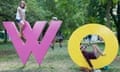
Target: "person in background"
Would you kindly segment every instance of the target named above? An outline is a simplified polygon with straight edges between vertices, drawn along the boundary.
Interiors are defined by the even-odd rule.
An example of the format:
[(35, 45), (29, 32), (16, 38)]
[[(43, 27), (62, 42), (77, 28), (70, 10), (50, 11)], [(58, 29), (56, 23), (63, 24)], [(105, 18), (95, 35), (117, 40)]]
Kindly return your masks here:
[(20, 37), (22, 38), (23, 36), (23, 32), (25, 24), (25, 20), (26, 14), (25, 15), (26, 9), (26, 4), (24, 0), (21, 0), (19, 5), (17, 9), (16, 17), (16, 21), (18, 25), (20, 33)]
[[(52, 50), (54, 50), (54, 46), (56, 41), (56, 39), (55, 37), (52, 41), (51, 46)], [(59, 19), (56, 17), (52, 17), (52, 20), (57, 21)]]
[[(58, 41), (59, 43), (59, 47), (62, 48), (62, 44), (64, 36), (63, 35), (61, 31), (57, 31), (59, 32), (57, 33), (55, 38), (53, 40), (51, 44), (51, 47), (54, 51), (55, 42)], [(56, 17), (52, 17), (52, 20), (57, 21), (59, 19)]]
[(64, 37), (61, 31), (58, 31), (57, 35), (56, 36), (56, 40), (58, 41), (60, 49), (61, 48), (64, 46), (62, 44)]

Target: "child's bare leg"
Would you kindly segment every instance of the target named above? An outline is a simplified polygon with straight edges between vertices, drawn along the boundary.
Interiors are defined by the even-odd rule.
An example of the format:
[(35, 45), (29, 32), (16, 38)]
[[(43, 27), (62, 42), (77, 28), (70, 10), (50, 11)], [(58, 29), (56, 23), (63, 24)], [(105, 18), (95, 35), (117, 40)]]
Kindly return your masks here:
[(24, 24), (20, 23), (19, 26), (20, 33), (20, 37), (24, 37), (23, 36)]
[(56, 41), (55, 39), (52, 41), (51, 47), (54, 51), (55, 40)]
[(62, 40), (59, 40), (59, 47), (62, 48)]
[(93, 50), (96, 56), (97, 57), (104, 54), (102, 52), (97, 45), (93, 45)]
[(96, 57), (100, 56), (99, 55), (98, 53), (95, 45), (93, 45), (93, 51)]

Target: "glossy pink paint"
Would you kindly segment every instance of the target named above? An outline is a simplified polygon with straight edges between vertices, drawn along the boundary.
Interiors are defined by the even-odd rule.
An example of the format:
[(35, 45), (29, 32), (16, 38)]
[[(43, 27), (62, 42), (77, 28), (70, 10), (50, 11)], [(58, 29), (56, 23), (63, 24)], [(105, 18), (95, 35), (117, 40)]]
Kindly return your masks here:
[(14, 22), (9, 21), (5, 22), (3, 22), (4, 26), (7, 31), (9, 36), (10, 36), (12, 42), (23, 64), (27, 64), (26, 63), (28, 60), (31, 53), (34, 55), (36, 60), (38, 64), (41, 64), (43, 59), (44, 59), (44, 55), (45, 56), (52, 41), (56, 35), (56, 34), (58, 31), (62, 23), (63, 22), (58, 20), (56, 21), (52, 20), (51, 22), (50, 20), (49, 26), (41, 42), (40, 43), (39, 45), (38, 40), (38, 39), (44, 28), (47, 23), (46, 21), (38, 21), (35, 23), (33, 28), (32, 29), (30, 25), (26, 20), (25, 25), (25, 27), (23, 33), (24, 36), (26, 40), (26, 42), (22, 41), (20, 37), (19, 36), (19, 32), (16, 27), (14, 23)]

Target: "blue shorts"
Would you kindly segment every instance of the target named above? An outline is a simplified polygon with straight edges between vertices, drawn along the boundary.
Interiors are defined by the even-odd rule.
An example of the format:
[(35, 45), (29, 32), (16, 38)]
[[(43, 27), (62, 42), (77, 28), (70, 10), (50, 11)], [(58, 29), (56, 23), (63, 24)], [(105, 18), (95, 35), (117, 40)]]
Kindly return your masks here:
[(23, 20), (20, 19), (16, 19), (16, 22), (19, 23)]

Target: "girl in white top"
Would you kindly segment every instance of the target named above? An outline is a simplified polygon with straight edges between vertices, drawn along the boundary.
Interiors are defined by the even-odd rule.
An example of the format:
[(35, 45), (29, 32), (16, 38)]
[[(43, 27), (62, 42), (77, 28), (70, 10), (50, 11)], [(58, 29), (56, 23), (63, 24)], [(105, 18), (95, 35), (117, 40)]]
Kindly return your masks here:
[(16, 17), (16, 21), (19, 27), (20, 33), (20, 37), (23, 37), (23, 31), (25, 24), (24, 25), (25, 21), (25, 15), (26, 9), (26, 5), (25, 1), (21, 0), (21, 1), (17, 9)]

